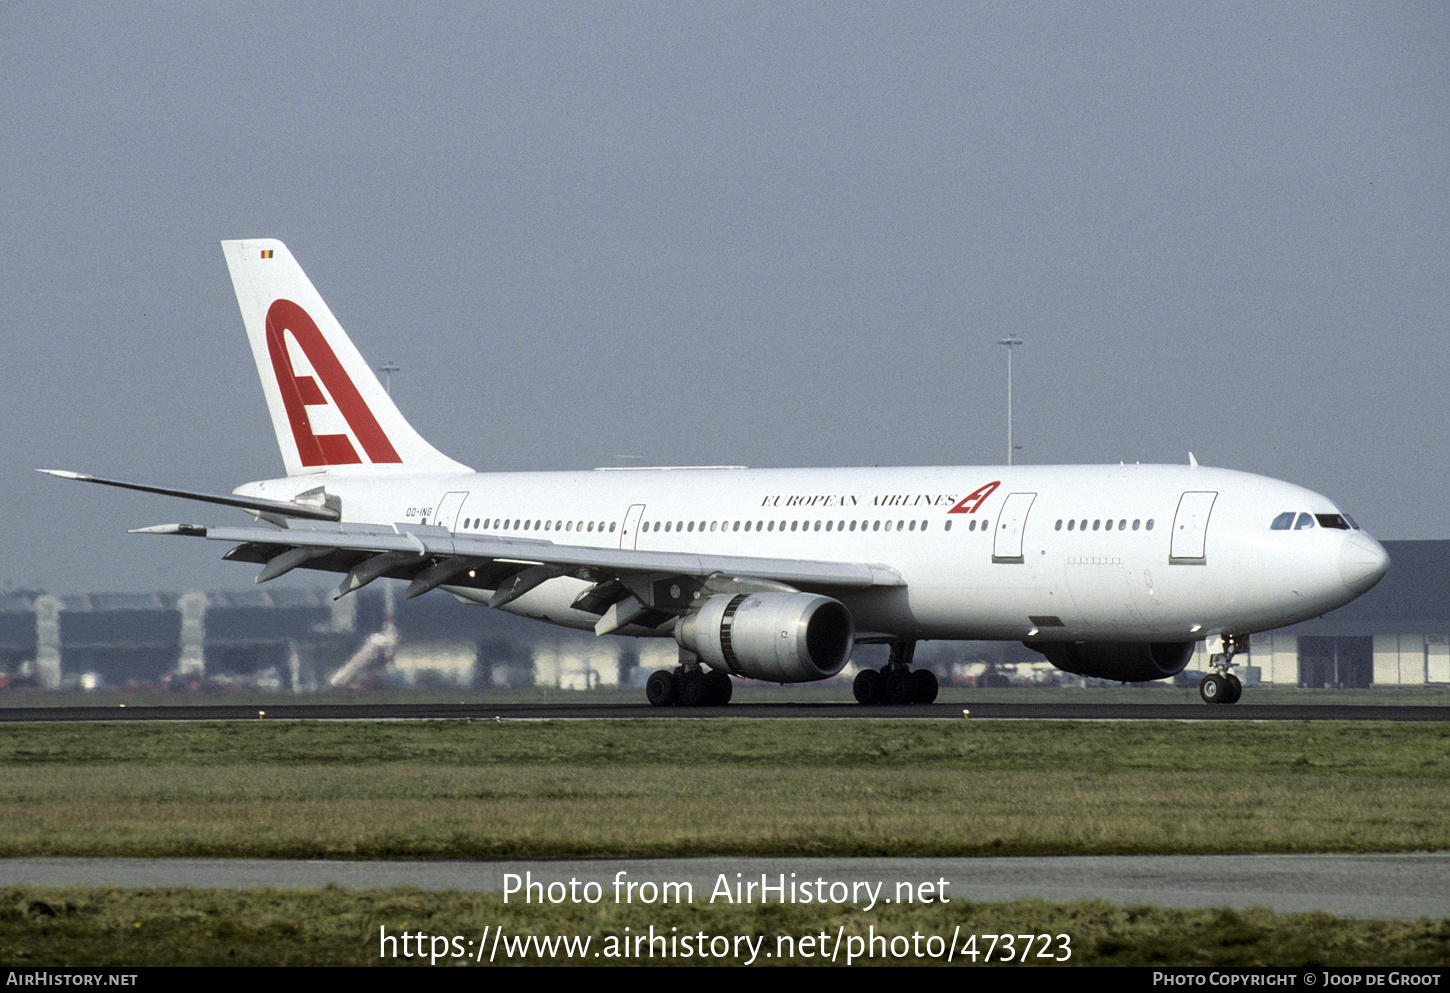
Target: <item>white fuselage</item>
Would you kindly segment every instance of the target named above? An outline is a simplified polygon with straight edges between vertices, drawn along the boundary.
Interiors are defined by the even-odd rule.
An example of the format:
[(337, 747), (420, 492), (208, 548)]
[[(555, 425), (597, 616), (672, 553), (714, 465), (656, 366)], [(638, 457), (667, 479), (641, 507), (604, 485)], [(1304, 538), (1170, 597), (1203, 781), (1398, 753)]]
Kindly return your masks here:
[[(903, 584), (833, 594), (852, 611), (858, 639), (992, 639), (1033, 641), (1195, 641), (1217, 632), (1248, 634), (1315, 617), (1353, 599), (1375, 584), (1387, 568), (1387, 555), (1369, 535), (1351, 526), (1270, 527), (1282, 514), (1341, 517), (1328, 498), (1286, 482), (1235, 471), (1194, 466), (1118, 465), (1112, 466), (927, 467), (819, 469), (662, 469), (521, 473), (420, 474), (334, 471), (249, 484), (236, 492), (287, 501), (320, 484), (339, 500), (347, 523), (441, 525), (459, 534), (497, 535), (564, 545), (878, 565), (898, 573)], [(506, 605), (514, 613), (577, 628), (593, 629), (599, 617), (570, 607), (588, 582), (567, 576), (551, 580)], [(652, 629), (625, 628), (625, 633), (656, 634)]]

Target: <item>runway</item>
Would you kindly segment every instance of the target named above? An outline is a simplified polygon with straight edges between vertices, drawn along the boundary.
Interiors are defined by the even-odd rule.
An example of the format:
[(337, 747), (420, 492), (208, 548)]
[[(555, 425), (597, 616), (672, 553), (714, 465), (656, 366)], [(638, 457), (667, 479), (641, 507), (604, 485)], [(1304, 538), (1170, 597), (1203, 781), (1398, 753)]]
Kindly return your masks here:
[(900, 893), (913, 892), (916, 898), (993, 904), (1033, 898), (1060, 904), (1097, 899), (1124, 906), (1266, 908), (1279, 912), (1324, 912), (1340, 917), (1375, 919), (1450, 919), (1450, 854), (1310, 855), (975, 858), (769, 858), (717, 857), (622, 860), (380, 862), (187, 859), (0, 859), (0, 886), (258, 889), (268, 887), (313, 889), (331, 885), (352, 889), (410, 888), (503, 893), (507, 874), (541, 884), (540, 903), (550, 883), (597, 882), (606, 899), (612, 898), (616, 879), (642, 884), (676, 884), (675, 892), (691, 892), (694, 905), (707, 905), (722, 884), (767, 881), (788, 899), (791, 883), (846, 883), (857, 895), (874, 893), (881, 902), (896, 902)]
[(1450, 722), (1450, 706), (1256, 705), (1209, 706), (1201, 704), (941, 703), (923, 706), (863, 706), (852, 703), (743, 703), (717, 707), (688, 708), (678, 707), (657, 708), (644, 704), (434, 704), (280, 703), (244, 705), (0, 707), (0, 722), (94, 721), (377, 720), (576, 720), (609, 719), (713, 720), (724, 719), (912, 719), (933, 720), (989, 719), (993, 720), (1164, 721), (1352, 721)]

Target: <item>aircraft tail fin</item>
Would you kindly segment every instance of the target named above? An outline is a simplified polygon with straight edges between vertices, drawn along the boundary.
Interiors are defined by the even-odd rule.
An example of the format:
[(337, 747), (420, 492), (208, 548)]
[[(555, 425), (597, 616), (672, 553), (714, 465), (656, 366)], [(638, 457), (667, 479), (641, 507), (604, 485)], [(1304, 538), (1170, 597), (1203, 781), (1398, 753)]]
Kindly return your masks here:
[(222, 245), (288, 475), (393, 469), (426, 472), (466, 472), (470, 469), (437, 451), (410, 426), (285, 245), (273, 239), (223, 240)]

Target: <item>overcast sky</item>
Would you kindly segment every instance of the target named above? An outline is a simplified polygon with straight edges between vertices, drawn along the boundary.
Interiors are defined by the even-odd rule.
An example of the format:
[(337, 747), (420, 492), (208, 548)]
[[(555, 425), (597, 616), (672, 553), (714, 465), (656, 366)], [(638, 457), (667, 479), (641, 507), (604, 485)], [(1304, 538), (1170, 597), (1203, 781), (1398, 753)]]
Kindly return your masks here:
[(481, 470), (717, 463), (756, 465), (995, 464), (1005, 461), (1006, 334), (1016, 333), (1016, 437), (1021, 462), (1199, 462), (1272, 475), (1326, 493), (1381, 539), (1450, 537), (1450, 460), (1446, 456), (1450, 4), (1320, 3), (528, 4), (11, 3), (0, 6), (6, 261), (0, 276), (6, 367), (3, 497), (12, 512), (0, 582), (61, 592), (246, 587), (252, 569), (219, 562), (220, 546), (124, 533), (126, 528), (170, 521), (243, 523), (240, 513), (64, 482), (30, 471), (49, 466), (215, 491), (283, 473), (218, 241), (246, 236), (284, 239), (370, 361), (399, 363), (393, 391), (415, 426), (445, 452)]

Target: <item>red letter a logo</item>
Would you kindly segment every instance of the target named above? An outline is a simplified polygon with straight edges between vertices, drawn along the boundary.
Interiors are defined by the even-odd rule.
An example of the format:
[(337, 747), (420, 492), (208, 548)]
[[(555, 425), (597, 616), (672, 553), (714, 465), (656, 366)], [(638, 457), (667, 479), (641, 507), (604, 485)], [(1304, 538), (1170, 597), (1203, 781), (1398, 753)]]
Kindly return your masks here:
[[(308, 467), (357, 464), (364, 462), (346, 434), (315, 434), (306, 408), (334, 404), (372, 463), (398, 463), (402, 461), (323, 335), (304, 308), (289, 300), (277, 299), (269, 308), (266, 320), (266, 340), (272, 364), (302, 464)], [(312, 376), (296, 374), (284, 336), (289, 334), (311, 365), (322, 385)]]

